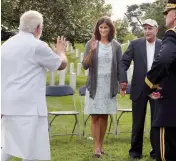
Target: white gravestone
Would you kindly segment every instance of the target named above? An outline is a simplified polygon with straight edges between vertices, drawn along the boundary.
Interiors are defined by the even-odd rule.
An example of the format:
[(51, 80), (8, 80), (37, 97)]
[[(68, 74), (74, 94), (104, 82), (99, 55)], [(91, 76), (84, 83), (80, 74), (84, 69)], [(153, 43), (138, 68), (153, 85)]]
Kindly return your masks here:
[(84, 55), (84, 53), (81, 53), (80, 56), (80, 62), (82, 63)]
[(71, 45), (70, 52), (72, 55), (74, 52), (74, 50), (72, 46)]
[(79, 49), (76, 49), (76, 58), (79, 58)]
[(77, 63), (77, 75), (79, 76), (81, 73), (81, 63)]
[(76, 88), (76, 73), (71, 73), (70, 76), (70, 85), (73, 89), (74, 91)]
[(50, 85), (54, 85), (55, 83), (55, 72), (50, 72)]
[(67, 53), (69, 51), (70, 45), (69, 41), (67, 41), (66, 45), (67, 43), (66, 49)]
[(74, 63), (70, 63), (70, 75), (73, 71), (74, 73)]
[(60, 71), (59, 72), (59, 85), (65, 85), (65, 69)]
[(89, 70), (87, 70), (89, 69), (85, 70), (85, 76), (88, 76)]

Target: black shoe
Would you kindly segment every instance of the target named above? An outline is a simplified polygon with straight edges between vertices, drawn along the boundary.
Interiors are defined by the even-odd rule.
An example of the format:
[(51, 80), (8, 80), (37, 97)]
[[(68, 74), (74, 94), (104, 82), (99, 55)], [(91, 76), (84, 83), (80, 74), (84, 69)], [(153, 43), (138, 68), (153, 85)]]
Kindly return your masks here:
[(131, 156), (130, 154), (130, 158), (135, 159), (141, 159), (143, 157), (141, 156)]
[(130, 158), (135, 159), (141, 159), (142, 157), (142, 155), (138, 153), (132, 152), (128, 155), (130, 155)]
[(154, 156), (150, 156), (151, 158), (155, 160), (157, 158)]
[(151, 150), (150, 155), (150, 156), (152, 159), (156, 159), (156, 157), (155, 150)]
[(105, 154), (103, 150), (101, 153), (103, 156)]

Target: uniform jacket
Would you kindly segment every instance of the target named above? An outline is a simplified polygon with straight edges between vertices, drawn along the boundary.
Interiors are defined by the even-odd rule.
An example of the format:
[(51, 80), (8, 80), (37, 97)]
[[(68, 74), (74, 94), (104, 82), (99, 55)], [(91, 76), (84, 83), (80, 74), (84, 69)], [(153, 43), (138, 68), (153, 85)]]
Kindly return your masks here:
[(166, 32), (162, 42), (162, 46), (160, 51), (155, 60), (150, 71), (149, 71), (145, 80), (149, 92), (150, 94), (152, 90), (154, 90), (159, 86), (163, 89), (159, 92), (161, 92), (162, 98), (158, 99), (156, 107), (156, 113), (155, 120), (153, 124), (153, 126), (164, 127), (176, 127), (176, 29), (171, 29), (167, 31)]

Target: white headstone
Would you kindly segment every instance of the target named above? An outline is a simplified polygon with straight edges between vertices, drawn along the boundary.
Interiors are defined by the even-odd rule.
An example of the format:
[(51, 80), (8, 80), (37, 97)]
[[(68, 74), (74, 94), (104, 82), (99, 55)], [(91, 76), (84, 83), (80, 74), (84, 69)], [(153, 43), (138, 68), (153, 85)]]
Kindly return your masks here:
[(79, 58), (79, 49), (76, 49), (76, 58)]
[(67, 41), (67, 44), (66, 51), (69, 51), (70, 45), (69, 41)]
[(73, 71), (74, 73), (74, 63), (70, 63), (70, 75)]
[(132, 79), (134, 67), (134, 65), (130, 65), (130, 79)]
[(131, 73), (130, 72), (130, 67), (127, 71), (127, 78), (129, 84), (130, 82), (130, 77)]
[(77, 63), (77, 75), (79, 76), (81, 73), (81, 65), (82, 67), (81, 63)]
[(54, 85), (55, 83), (55, 72), (50, 72), (50, 85)]
[(72, 46), (71, 45), (70, 52), (72, 55), (74, 52), (74, 50)]
[(60, 71), (59, 72), (59, 85), (65, 85), (65, 69)]
[(65, 74), (66, 74), (68, 70), (68, 65), (65, 69)]
[(80, 56), (80, 62), (82, 62), (83, 61), (84, 53), (81, 53)]
[(74, 91), (76, 88), (76, 73), (70, 73), (70, 85), (73, 89)]
[(89, 69), (85, 70), (85, 76), (88, 76), (89, 70), (87, 70)]
[(129, 46), (130, 42), (130, 41), (128, 40), (127, 42)]
[(133, 73), (133, 67), (135, 66), (131, 65), (130, 66), (128, 70), (127, 69), (127, 74), (128, 82), (131, 83), (131, 81)]

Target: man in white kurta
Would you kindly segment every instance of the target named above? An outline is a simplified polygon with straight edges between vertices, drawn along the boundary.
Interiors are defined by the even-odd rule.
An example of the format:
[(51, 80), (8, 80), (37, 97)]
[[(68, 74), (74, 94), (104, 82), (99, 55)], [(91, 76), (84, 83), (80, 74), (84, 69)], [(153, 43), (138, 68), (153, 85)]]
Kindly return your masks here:
[(2, 65), (1, 76), (1, 93), (2, 107), (1, 112), (3, 116), (2, 118), (4, 130), (4, 145), (1, 154), (1, 160), (5, 161), (14, 156), (21, 158), (24, 160), (50, 160), (50, 149), (48, 129), (47, 108), (45, 95), (46, 81), (46, 70), (54, 71), (66, 68), (67, 60), (65, 54), (66, 43), (64, 39), (60, 40), (58, 37), (56, 49), (56, 53), (51, 50), (46, 43), (38, 39), (40, 36), (42, 31), (43, 19), (42, 15), (36, 11), (29, 11), (24, 13), (20, 19), (19, 33), (5, 42), (1, 48), (1, 61)]

